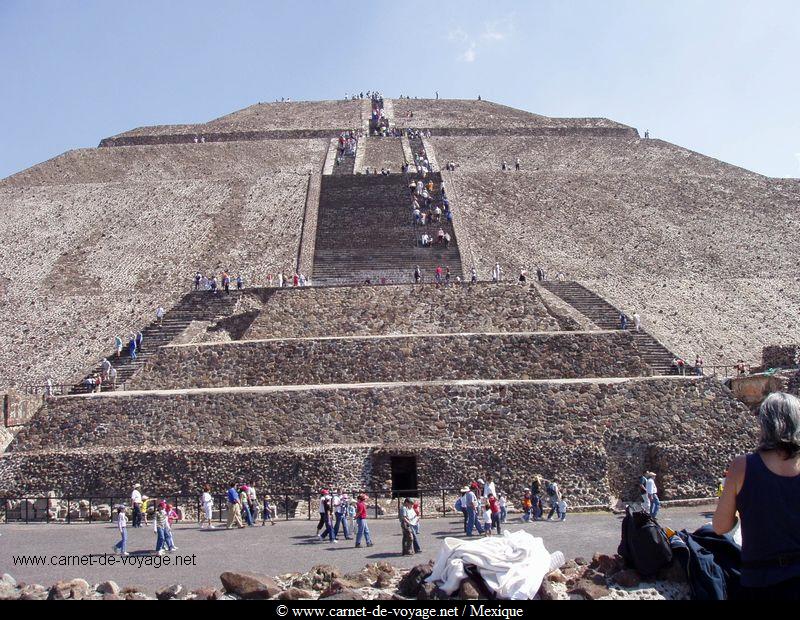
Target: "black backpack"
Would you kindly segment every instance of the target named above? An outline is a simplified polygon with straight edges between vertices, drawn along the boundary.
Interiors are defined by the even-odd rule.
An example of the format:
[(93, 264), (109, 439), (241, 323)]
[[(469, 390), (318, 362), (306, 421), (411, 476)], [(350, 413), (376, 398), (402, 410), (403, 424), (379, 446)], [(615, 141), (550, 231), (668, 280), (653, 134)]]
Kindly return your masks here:
[(672, 562), (672, 550), (665, 532), (653, 517), (641, 510), (634, 510), (628, 505), (621, 529), (621, 541), (617, 553), (624, 558), (628, 567), (636, 569), (642, 576), (646, 577), (654, 575), (663, 567)]

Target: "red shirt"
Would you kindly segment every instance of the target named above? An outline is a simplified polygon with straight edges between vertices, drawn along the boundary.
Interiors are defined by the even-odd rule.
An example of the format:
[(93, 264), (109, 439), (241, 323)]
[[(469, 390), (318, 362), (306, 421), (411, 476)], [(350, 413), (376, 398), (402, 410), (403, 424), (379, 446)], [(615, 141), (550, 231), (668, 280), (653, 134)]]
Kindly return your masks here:
[(363, 519), (367, 519), (367, 511), (366, 504), (363, 500), (357, 502), (356, 507), (356, 518)]
[(492, 513), (498, 513), (500, 512), (500, 508), (496, 498), (492, 497), (490, 498), (489, 499), (490, 509)]

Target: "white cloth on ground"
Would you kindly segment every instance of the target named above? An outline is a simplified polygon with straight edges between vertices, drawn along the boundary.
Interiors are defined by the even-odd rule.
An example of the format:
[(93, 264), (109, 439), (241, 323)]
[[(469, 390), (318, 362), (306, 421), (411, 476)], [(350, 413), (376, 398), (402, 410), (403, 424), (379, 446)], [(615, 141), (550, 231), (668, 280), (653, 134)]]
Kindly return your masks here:
[(564, 563), (564, 556), (559, 552), (551, 555), (546, 549), (542, 538), (535, 537), (525, 531), (510, 532), (506, 530), (502, 536), (472, 540), (445, 538), (428, 581), (439, 583), (440, 589), (449, 594), (456, 591), (467, 574), (465, 565), (475, 566), (486, 584), (500, 599), (515, 600), (532, 599), (537, 593), (546, 574)]

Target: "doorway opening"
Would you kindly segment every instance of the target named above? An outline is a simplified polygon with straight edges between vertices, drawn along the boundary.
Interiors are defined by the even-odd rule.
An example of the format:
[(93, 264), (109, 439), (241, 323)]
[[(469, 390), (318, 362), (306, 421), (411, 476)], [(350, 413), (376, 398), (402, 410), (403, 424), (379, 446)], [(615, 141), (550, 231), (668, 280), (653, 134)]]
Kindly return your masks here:
[(417, 462), (415, 456), (392, 456), (391, 461), (392, 498), (410, 496), (417, 496)]

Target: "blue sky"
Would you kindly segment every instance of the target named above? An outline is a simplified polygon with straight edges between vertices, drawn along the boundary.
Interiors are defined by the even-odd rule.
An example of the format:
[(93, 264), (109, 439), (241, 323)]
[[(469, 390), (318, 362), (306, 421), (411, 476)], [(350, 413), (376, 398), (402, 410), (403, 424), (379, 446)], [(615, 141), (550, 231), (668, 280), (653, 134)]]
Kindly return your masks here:
[(201, 122), (260, 101), (341, 98), (347, 92), (377, 88), (389, 96), (404, 94), (465, 98), (477, 96), (550, 116), (603, 116), (650, 131), (652, 135), (774, 177), (800, 176), (800, 3), (796, 0), (669, 0), (573, 0), (514, 2), (430, 1), (294, 2), (50, 0), (0, 0), (0, 69), (4, 80), (0, 101), (0, 178), (70, 149), (97, 145), (100, 139), (140, 125)]

